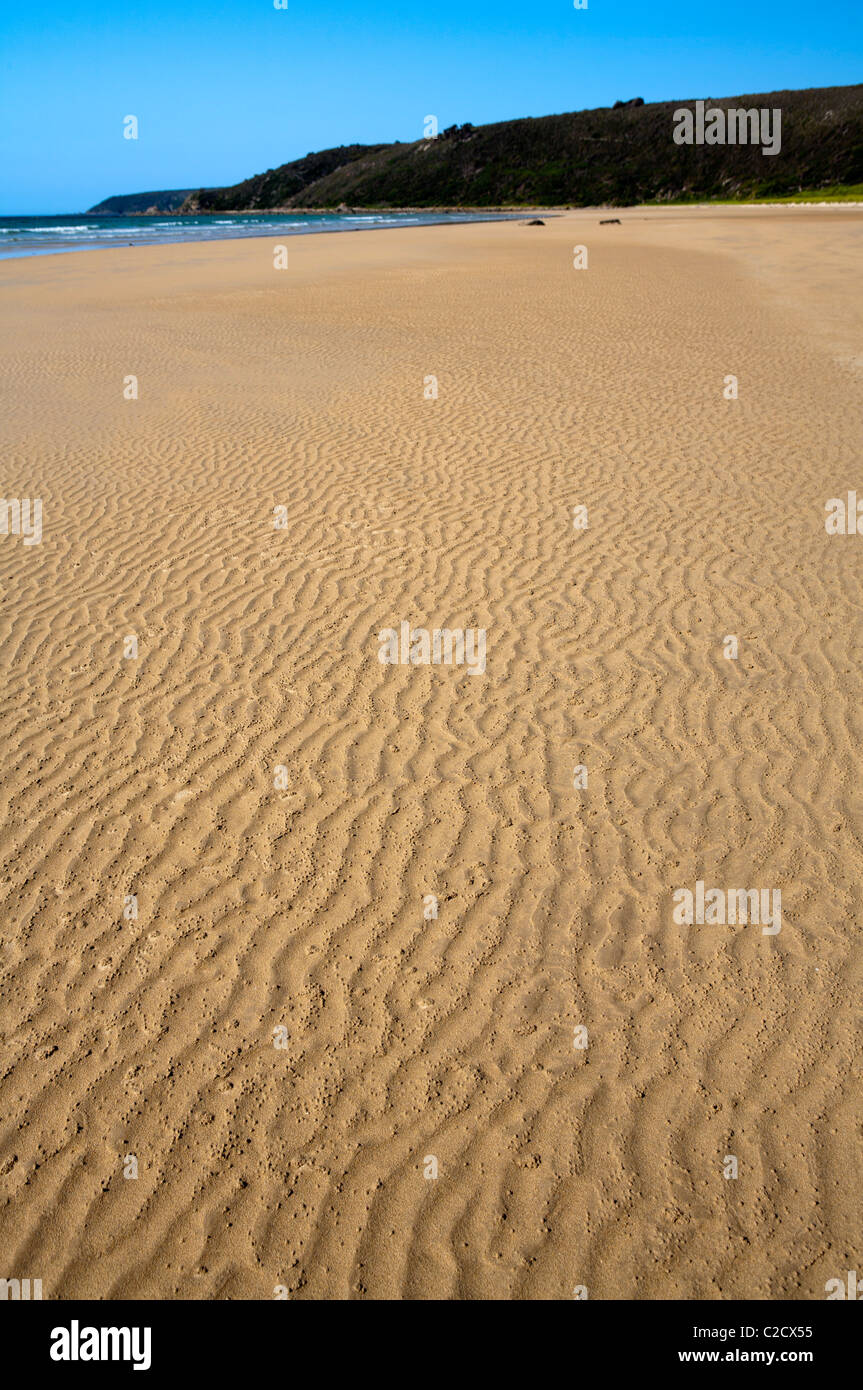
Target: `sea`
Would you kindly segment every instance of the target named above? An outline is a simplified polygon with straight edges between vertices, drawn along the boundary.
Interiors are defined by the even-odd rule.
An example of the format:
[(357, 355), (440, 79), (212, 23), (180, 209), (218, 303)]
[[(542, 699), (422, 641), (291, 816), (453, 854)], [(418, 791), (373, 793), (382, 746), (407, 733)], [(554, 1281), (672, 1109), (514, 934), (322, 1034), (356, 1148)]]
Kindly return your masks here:
[(507, 213), (427, 212), (292, 214), (254, 213), (183, 215), (130, 215), (118, 216), (79, 214), (32, 217), (0, 217), (0, 259), (118, 246), (133, 246), (253, 237), (284, 236), (405, 226), (507, 220), (524, 215)]

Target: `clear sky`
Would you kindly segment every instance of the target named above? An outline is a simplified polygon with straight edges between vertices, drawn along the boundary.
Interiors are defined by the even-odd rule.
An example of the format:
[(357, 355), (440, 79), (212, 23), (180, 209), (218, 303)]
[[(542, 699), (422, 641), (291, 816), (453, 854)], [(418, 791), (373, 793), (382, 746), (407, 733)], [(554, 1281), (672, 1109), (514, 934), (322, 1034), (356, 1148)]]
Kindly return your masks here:
[[(441, 126), (578, 110), (641, 95), (646, 101), (720, 96), (863, 82), (863, 0), (589, 0), (585, 11), (569, 0), (290, 0), (286, 11), (266, 0), (0, 0), (0, 214), (82, 211), (110, 194), (232, 183), (313, 150), (347, 143), (418, 139), (425, 115), (436, 114)], [(139, 140), (123, 139), (123, 117), (138, 117)]]

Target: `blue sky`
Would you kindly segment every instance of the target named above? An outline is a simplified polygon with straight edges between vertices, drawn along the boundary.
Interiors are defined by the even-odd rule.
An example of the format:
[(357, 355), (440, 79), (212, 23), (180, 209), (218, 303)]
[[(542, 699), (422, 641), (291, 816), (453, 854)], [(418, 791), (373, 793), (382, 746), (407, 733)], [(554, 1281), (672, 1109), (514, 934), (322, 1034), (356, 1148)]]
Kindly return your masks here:
[[(595, 107), (640, 95), (646, 100), (689, 99), (863, 81), (863, 0), (588, 0), (588, 10), (575, 10), (571, 0), (426, 0), (290, 0), (287, 11), (274, 9), (273, 0), (24, 0), (0, 2), (0, 214), (82, 211), (109, 194), (231, 183), (314, 150), (345, 143), (419, 139), (425, 115), (436, 114), (442, 127)], [(139, 119), (139, 140), (123, 140), (123, 117), (133, 114)]]

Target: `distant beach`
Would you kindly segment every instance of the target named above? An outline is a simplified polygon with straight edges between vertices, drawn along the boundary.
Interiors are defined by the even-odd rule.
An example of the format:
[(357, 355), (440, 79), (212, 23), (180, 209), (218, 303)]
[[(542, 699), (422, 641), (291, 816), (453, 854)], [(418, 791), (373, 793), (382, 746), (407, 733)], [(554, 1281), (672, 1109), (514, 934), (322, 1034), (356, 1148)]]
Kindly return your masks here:
[(524, 213), (419, 211), (411, 212), (314, 213), (227, 213), (192, 215), (120, 215), (61, 214), (54, 216), (0, 218), (0, 259), (118, 246), (197, 242), (272, 235), (292, 236), (313, 233), (500, 220), (523, 217)]

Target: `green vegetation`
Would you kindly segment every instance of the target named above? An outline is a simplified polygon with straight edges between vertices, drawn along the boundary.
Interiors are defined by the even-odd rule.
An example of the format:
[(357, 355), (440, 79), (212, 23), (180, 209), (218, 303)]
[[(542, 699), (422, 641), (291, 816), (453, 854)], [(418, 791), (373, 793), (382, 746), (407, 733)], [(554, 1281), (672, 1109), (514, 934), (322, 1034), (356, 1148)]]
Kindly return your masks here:
[(182, 211), (186, 213), (286, 209), (500, 208), (776, 201), (799, 202), (857, 200), (863, 187), (863, 85), (704, 99), (710, 107), (781, 110), (781, 150), (766, 156), (758, 144), (677, 145), (673, 140), (674, 110), (695, 100), (645, 104), (638, 98), (606, 108), (477, 126), (448, 126), (437, 138), (405, 143), (345, 146), (312, 153), (230, 187), (182, 193), (140, 194), (108, 199), (95, 212)]
[(754, 195), (746, 197), (697, 200), (691, 197), (647, 202), (643, 206), (691, 205), (697, 201), (732, 205), (746, 204), (793, 203), (798, 204), (832, 202), (863, 202), (863, 183), (852, 185), (834, 185), (821, 188), (800, 190), (794, 193), (780, 196)]
[(115, 195), (104, 200), (89, 210), (89, 214), (120, 215), (131, 215), (152, 212), (174, 212), (179, 210), (193, 190), (154, 191), (127, 195)]
[(404, 144), (342, 147), (308, 155), (229, 188), (201, 190), (186, 201), (183, 211), (357, 208), (489, 207), (627, 205), (650, 202), (799, 199), (825, 190), (858, 186), (863, 180), (863, 85), (705, 99), (713, 106), (781, 109), (781, 151), (766, 156), (759, 145), (676, 145), (672, 139), (675, 108), (695, 101), (644, 104), (637, 99), (608, 108), (474, 126), (450, 126), (437, 137)]

